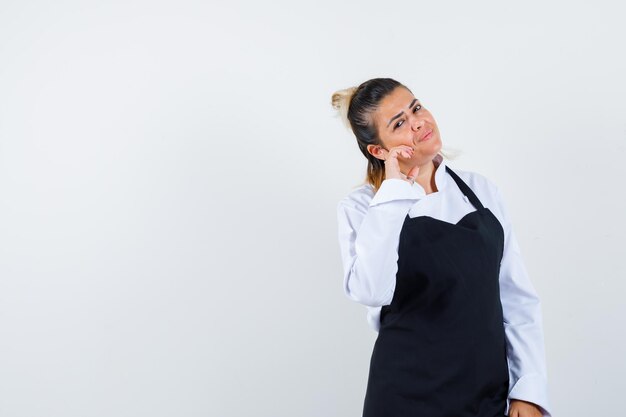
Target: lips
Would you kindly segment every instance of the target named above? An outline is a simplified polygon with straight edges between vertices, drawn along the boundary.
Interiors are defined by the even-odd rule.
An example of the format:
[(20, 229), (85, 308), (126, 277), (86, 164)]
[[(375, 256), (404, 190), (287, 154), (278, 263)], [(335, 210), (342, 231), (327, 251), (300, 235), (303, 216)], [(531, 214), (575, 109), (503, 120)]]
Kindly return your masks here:
[(428, 140), (432, 135), (432, 130), (428, 130), (418, 141), (419, 142), (423, 142), (421, 141)]

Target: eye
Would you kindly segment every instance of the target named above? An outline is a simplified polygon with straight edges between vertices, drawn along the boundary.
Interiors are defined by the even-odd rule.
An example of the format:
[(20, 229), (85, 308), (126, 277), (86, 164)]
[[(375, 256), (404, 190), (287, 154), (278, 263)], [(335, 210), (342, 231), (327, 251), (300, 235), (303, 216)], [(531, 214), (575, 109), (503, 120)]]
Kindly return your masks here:
[[(402, 125), (403, 119), (401, 119), (395, 124), (393, 130), (394, 130)], [(414, 107), (413, 112), (414, 113), (415, 113), (421, 109), (421, 104), (418, 104)]]

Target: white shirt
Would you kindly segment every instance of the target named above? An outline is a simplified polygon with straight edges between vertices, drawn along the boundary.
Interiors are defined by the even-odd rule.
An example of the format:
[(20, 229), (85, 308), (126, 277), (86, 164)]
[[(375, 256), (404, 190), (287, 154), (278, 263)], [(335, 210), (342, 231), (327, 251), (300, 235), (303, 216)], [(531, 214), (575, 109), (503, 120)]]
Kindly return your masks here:
[[(348, 298), (367, 307), (367, 321), (373, 330), (378, 331), (380, 327), (380, 311), (382, 306), (390, 304), (395, 289), (397, 268), (399, 235), (407, 213), (412, 217), (427, 215), (451, 223), (456, 224), (462, 217), (476, 209), (445, 170), (446, 163), (439, 153), (435, 158), (435, 180), (437, 191), (429, 194), (416, 182), (412, 185), (403, 179), (385, 179), (375, 194), (372, 184), (364, 184), (353, 190), (339, 202), (337, 208), (339, 241), (344, 271), (343, 290)], [(478, 197), (484, 207), (489, 208), (500, 222), (504, 230), (504, 251), (500, 267), (500, 295), (503, 311), (509, 373), (509, 391), (506, 410), (508, 416), (511, 399), (518, 399), (531, 402), (540, 406), (544, 417), (551, 417), (551, 407), (548, 401), (547, 379), (541, 306), (540, 300), (526, 270), (520, 250), (501, 195), (496, 184), (480, 174), (451, 167)]]

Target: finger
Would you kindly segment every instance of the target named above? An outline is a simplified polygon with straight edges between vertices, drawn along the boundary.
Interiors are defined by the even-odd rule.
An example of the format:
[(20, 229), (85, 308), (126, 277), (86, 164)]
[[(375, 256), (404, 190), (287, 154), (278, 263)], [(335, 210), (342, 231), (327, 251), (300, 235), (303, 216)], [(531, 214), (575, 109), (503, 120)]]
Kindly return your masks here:
[(398, 150), (398, 156), (400, 156), (400, 155), (405, 158), (411, 158), (413, 153), (411, 148), (404, 148)]
[(397, 161), (399, 158), (406, 159), (410, 159), (413, 155), (413, 148), (406, 146), (400, 146), (392, 148), (388, 151), (384, 159), (385, 162), (394, 157)]

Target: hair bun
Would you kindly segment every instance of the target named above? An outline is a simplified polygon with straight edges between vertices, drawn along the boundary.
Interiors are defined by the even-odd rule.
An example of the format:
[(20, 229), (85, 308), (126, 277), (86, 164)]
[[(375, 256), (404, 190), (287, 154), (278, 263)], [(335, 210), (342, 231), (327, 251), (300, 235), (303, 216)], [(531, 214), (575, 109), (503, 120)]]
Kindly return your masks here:
[(347, 116), (349, 107), (353, 96), (357, 89), (357, 87), (350, 87), (345, 89), (339, 90), (332, 94), (331, 103), (333, 108), (338, 111), (338, 113), (346, 127), (351, 130), (351, 126), (349, 120)]

